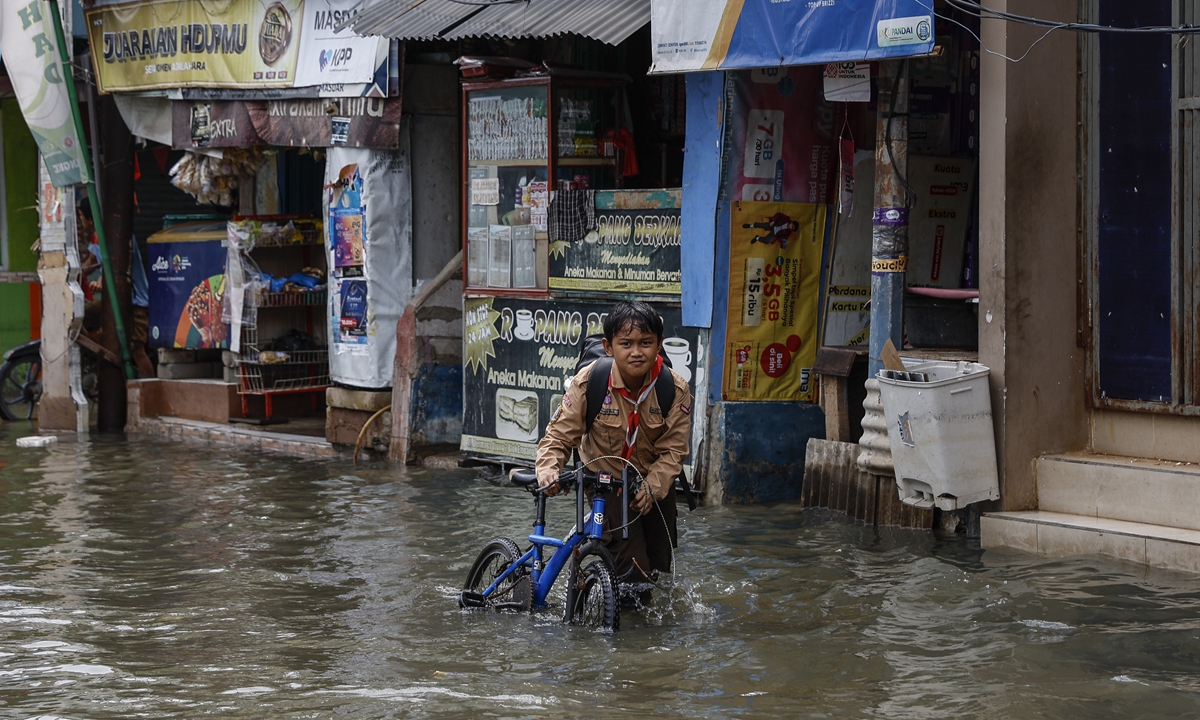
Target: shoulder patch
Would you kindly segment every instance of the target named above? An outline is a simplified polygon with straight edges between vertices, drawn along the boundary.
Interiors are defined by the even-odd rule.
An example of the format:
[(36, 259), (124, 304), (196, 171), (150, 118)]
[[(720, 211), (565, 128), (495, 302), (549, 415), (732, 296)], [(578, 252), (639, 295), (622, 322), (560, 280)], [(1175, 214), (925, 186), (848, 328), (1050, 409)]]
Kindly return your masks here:
[(690, 415), (691, 409), (691, 407), (685, 404), (680, 404), (680, 410), (685, 414), (686, 414)]
[(572, 407), (573, 405), (569, 395), (564, 395), (562, 399), (562, 403), (567, 407)]

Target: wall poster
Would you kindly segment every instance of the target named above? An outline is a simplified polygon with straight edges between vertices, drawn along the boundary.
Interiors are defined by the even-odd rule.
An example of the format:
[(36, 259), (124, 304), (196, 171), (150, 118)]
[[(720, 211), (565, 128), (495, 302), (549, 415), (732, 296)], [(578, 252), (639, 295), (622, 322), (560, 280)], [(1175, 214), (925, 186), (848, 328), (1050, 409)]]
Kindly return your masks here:
[(599, 191), (595, 192), (596, 228), (581, 242), (570, 243), (557, 240), (551, 244), (549, 258), (549, 287), (554, 290), (644, 295), (680, 296), (681, 290), (680, 221), (681, 189), (645, 191)]
[[(461, 451), (483, 457), (531, 462), (536, 458), (536, 446), (573, 375), (584, 336), (601, 332), (603, 320), (612, 304), (508, 297), (467, 297), (464, 301), (464, 413)], [(664, 349), (674, 368), (695, 387), (702, 379), (703, 368), (697, 361), (705, 355), (699, 329), (684, 327), (679, 307), (657, 306), (664, 321)]]
[(735, 401), (757, 400), (812, 401), (814, 387), (811, 371), (819, 341), (817, 337), (821, 271), (827, 209), (825, 205), (790, 203), (733, 201), (732, 205), (729, 303), (725, 359), (724, 399)]

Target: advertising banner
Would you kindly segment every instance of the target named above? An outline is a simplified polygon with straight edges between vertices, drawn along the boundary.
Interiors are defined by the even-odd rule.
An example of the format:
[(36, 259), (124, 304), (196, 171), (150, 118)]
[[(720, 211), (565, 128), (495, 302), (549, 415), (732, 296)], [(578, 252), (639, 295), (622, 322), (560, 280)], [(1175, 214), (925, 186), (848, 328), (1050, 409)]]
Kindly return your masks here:
[(728, 312), (723, 399), (736, 401), (757, 400), (812, 401), (814, 387), (811, 372), (818, 344), (817, 325), (821, 267), (827, 208), (823, 205), (733, 201), (731, 211), (730, 296)]
[(86, 182), (89, 174), (81, 152), (66, 87), (52, 18), (48, 14), (48, 6), (41, 0), (3, 0), (0, 4), (4, 14), (0, 20), (0, 43), (6, 68), (25, 120), (38, 145), (53, 185), (59, 187)]
[(364, 98), (340, 98), (260, 101), (172, 101), (172, 145), (178, 149), (201, 147), (242, 147), (266, 145), (280, 147), (327, 147), (338, 146), (394, 149), (399, 146), (401, 103), (400, 99)]
[[(498, 297), (470, 298), (464, 299), (464, 414), (461, 450), (477, 456), (533, 462), (538, 442), (573, 376), (584, 336), (602, 332), (603, 319), (612, 303)], [(658, 307), (664, 321), (665, 349), (674, 369), (695, 387), (703, 370), (697, 363), (703, 352), (698, 328), (684, 328), (679, 307)]]
[(726, 140), (730, 200), (816, 203), (825, 204), (835, 202), (838, 158), (838, 115), (835, 105), (825, 100), (823, 89), (823, 69), (819, 67), (800, 68), (769, 68), (731, 74), (729, 90), (732, 96), (733, 110)]
[(681, 282), (680, 229), (680, 190), (657, 190), (653, 191), (599, 191), (595, 192), (596, 228), (581, 242), (572, 243), (556, 241), (550, 245), (549, 264), (549, 285), (552, 290), (644, 295), (680, 296)]
[(187, 87), (286, 88), (334, 84), (373, 83), (381, 62), (386, 65), (390, 41), (379, 38), (360, 38), (345, 31), (333, 34), (332, 29), (353, 10), (348, 0), (274, 0), (267, 2), (192, 2), (188, 0), (153, 0), (94, 8), (86, 12), (88, 33), (100, 92)]
[(149, 346), (155, 348), (207, 349), (228, 347), (229, 326), (222, 322), (222, 304), (225, 288), (225, 270), (228, 251), (220, 240), (152, 242), (148, 245), (149, 263)]
[(833, 0), (750, 2), (743, 0), (651, 0), (651, 40), (654, 59), (651, 72), (662, 73), (817, 64), (914, 56), (931, 53), (934, 43), (934, 19), (930, 0), (862, 0), (858, 2), (837, 2)]

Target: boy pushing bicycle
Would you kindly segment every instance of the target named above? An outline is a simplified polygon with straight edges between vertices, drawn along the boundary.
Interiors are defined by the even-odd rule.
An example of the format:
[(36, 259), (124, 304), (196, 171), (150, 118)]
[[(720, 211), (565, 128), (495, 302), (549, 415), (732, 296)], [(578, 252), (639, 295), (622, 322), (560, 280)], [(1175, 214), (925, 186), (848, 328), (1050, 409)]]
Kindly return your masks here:
[[(612, 555), (619, 580), (626, 582), (647, 582), (655, 571), (672, 572), (672, 549), (677, 544), (675, 480), (680, 474), (688, 448), (693, 401), (687, 382), (664, 363), (660, 353), (663, 340), (663, 321), (651, 306), (641, 301), (622, 301), (613, 306), (604, 320), (604, 350), (611, 360), (598, 360), (578, 372), (554, 414), (538, 447), (536, 466), (538, 482), (548, 495), (556, 495), (560, 487), (554, 484), (575, 447), (591, 472), (606, 470), (619, 477), (627, 459), (646, 481), (630, 499), (631, 514), (637, 513), (629, 528), (628, 539), (620, 539), (620, 512), (605, 512), (603, 543)], [(588, 413), (588, 390), (594, 368), (611, 366), (600, 410)], [(673, 401), (665, 408), (659, 397), (673, 395)], [(667, 381), (673, 385), (673, 394), (662, 385)]]

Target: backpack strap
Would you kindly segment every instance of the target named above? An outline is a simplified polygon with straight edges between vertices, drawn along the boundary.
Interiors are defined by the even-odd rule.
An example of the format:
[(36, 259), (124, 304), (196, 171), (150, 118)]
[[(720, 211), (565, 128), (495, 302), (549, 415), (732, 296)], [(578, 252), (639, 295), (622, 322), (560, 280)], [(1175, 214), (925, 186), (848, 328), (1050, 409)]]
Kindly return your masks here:
[(585, 394), (585, 406), (586, 410), (585, 421), (585, 434), (590, 433), (608, 392), (608, 382), (613, 361), (611, 357), (606, 356), (598, 359), (594, 362), (589, 377)]

